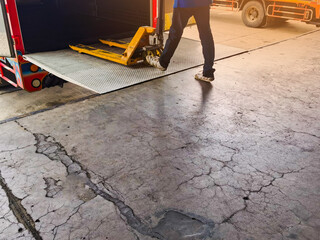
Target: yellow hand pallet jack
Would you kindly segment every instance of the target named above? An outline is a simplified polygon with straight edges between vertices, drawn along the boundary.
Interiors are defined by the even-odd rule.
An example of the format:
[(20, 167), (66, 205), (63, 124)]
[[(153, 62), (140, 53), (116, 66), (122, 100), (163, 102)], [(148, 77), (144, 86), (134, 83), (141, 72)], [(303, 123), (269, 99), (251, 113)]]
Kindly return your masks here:
[(86, 45), (81, 44), (75, 45), (70, 45), (70, 48), (80, 53), (83, 53), (111, 61), (128, 66), (137, 64), (145, 61), (146, 55), (160, 56), (162, 52), (163, 48), (163, 40), (164, 14), (163, 10), (164, 8), (164, 4), (163, 0), (159, 0), (158, 3), (158, 15), (157, 28), (146, 26), (140, 27), (132, 39), (129, 43), (122, 41), (113, 41), (98, 39), (101, 43), (109, 46), (110, 47), (115, 47), (126, 50), (121, 54), (101, 49)]

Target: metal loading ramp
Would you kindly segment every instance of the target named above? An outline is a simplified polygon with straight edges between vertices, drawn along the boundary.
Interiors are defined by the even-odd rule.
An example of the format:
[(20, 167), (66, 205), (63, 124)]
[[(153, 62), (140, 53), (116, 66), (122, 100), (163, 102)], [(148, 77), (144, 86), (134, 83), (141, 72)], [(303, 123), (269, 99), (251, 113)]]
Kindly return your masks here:
[[(144, 64), (140, 64), (133, 67), (129, 67), (83, 54), (80, 54), (70, 49), (38, 53), (28, 54), (24, 56), (26, 60), (67, 81), (101, 94), (113, 91), (154, 79), (168, 75), (203, 64), (203, 59), (201, 43), (198, 41), (182, 38), (168, 69), (164, 72)], [(244, 52), (244, 50), (236, 48), (216, 44), (216, 60)]]

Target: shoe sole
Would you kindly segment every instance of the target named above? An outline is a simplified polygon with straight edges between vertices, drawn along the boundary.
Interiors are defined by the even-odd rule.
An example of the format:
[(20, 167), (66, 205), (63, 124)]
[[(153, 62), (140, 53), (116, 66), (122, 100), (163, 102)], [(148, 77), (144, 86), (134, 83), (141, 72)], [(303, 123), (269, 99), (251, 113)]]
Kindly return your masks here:
[(205, 79), (202, 79), (196, 76), (195, 75), (195, 79), (199, 81), (208, 82), (209, 82), (209, 83), (214, 81), (214, 79), (211, 80), (207, 79), (209, 80)]
[(167, 69), (168, 68), (159, 67), (153, 64), (146, 59), (146, 62), (151, 66), (158, 69), (158, 70), (162, 71), (166, 71)]

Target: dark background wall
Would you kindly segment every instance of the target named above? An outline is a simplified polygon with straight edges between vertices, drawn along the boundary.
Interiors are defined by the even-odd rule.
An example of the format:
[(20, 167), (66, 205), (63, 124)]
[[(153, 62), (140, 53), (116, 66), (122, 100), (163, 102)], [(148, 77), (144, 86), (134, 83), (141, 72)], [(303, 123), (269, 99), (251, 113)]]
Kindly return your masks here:
[(150, 0), (17, 0), (18, 11), (22, 33), (26, 51), (30, 53), (35, 52), (55, 50), (67, 48), (69, 44), (86, 43), (93, 43), (98, 41), (98, 38), (115, 37), (127, 37), (133, 34), (137, 30), (139, 26), (150, 25)]

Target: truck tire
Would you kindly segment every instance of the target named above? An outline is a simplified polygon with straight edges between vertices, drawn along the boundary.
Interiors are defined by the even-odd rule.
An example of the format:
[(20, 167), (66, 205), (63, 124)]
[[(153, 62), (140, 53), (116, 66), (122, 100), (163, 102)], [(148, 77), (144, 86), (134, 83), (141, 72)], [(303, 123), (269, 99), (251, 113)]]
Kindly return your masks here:
[(262, 4), (258, 1), (248, 1), (243, 8), (242, 13), (242, 18), (243, 22), (246, 26), (255, 28), (262, 27), (266, 22), (266, 17), (264, 9)]

